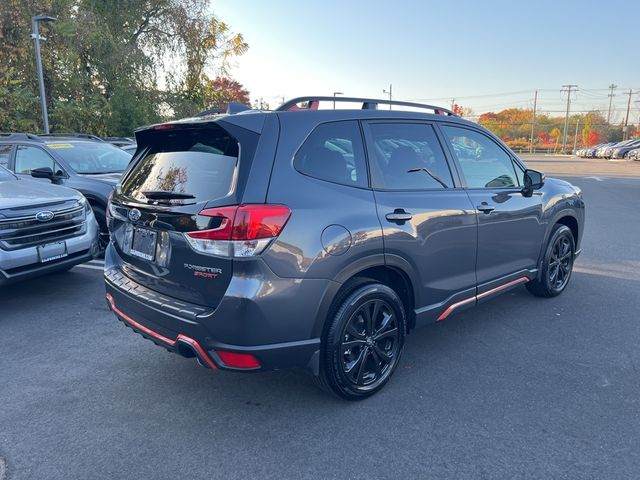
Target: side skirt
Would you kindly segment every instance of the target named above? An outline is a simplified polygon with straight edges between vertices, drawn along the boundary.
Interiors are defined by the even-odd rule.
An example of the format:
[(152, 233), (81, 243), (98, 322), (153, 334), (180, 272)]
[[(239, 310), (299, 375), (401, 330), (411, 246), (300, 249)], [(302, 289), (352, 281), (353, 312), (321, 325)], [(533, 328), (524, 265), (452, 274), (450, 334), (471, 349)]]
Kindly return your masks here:
[(536, 268), (529, 270), (524, 270), (481, 285), (474, 289), (469, 289), (451, 296), (443, 302), (420, 308), (415, 310), (417, 326), (421, 326), (448, 318), (452, 313), (470, 308), (529, 281), (536, 278), (538, 271)]

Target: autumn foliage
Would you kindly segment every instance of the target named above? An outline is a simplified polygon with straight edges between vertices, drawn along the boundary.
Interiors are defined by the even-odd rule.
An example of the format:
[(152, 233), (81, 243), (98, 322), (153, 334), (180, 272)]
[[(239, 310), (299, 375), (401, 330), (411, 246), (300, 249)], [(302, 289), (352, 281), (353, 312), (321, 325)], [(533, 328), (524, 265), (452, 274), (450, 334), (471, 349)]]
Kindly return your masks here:
[(223, 107), (230, 102), (236, 102), (248, 105), (250, 104), (249, 92), (237, 81), (227, 77), (218, 77), (212, 80), (209, 80), (207, 87), (207, 99), (211, 107)]
[[(532, 131), (533, 111), (528, 109), (512, 108), (496, 112), (488, 112), (479, 116), (478, 123), (490, 130), (513, 148), (520, 149), (526, 149), (530, 146)], [(615, 141), (621, 139), (622, 135), (621, 127), (608, 124), (600, 112), (594, 111), (584, 114), (570, 115), (567, 126), (567, 148), (573, 148), (574, 144), (578, 147), (595, 145), (607, 141)], [(533, 132), (534, 148), (557, 150), (561, 149), (564, 135), (564, 128), (565, 118), (561, 116), (553, 117), (543, 113), (537, 113), (533, 126)], [(576, 134), (576, 124), (578, 129)]]

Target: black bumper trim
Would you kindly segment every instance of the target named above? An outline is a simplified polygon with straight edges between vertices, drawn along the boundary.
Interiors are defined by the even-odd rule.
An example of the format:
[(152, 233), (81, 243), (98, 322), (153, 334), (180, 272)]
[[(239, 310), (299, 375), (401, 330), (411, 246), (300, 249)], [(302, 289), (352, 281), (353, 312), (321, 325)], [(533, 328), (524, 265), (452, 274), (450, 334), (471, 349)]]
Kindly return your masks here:
[[(305, 340), (279, 343), (247, 346), (241, 345), (233, 345), (220, 342), (198, 332), (203, 327), (192, 320), (178, 317), (172, 312), (166, 312), (146, 303), (141, 302), (128, 292), (122, 291), (105, 278), (108, 305), (118, 319), (137, 333), (172, 352), (180, 354), (178, 347), (180, 340), (187, 339), (202, 347), (202, 353), (193, 345), (196, 356), (202, 360), (205, 355), (218, 369), (246, 372), (263, 371), (297, 367), (308, 368), (310, 360), (320, 348), (320, 338), (314, 338)], [(236, 368), (225, 365), (217, 355), (216, 350), (254, 355), (260, 361), (260, 367), (255, 369), (248, 369)], [(171, 319), (176, 325), (170, 330), (154, 322), (149, 318), (158, 318)], [(132, 301), (137, 312), (144, 311), (145, 314), (134, 313), (135, 320), (129, 316), (125, 311)], [(207, 341), (202, 341), (203, 336)], [(113, 308), (116, 303), (117, 309)]]
[(29, 265), (18, 269), (13, 269), (8, 271), (0, 270), (0, 285), (4, 285), (41, 276), (58, 271), (67, 269), (82, 263), (88, 262), (94, 258), (91, 249), (90, 249), (56, 261), (52, 263), (42, 263)]

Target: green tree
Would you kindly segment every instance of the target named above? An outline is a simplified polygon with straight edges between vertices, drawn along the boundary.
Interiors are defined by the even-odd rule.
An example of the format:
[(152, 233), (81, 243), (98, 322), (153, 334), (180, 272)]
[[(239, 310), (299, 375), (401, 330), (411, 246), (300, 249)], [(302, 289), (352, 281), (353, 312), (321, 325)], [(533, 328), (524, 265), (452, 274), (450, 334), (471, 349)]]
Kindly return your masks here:
[(46, 13), (58, 17), (58, 22), (42, 25), (42, 33), (46, 40), (42, 45), (42, 55), (52, 131), (85, 131), (98, 134), (129, 135), (135, 127), (177, 116), (189, 116), (206, 106), (205, 93), (209, 80), (205, 70), (210, 69), (226, 72), (230, 58), (245, 52), (248, 47), (241, 34), (233, 34), (226, 24), (209, 14), (210, 0), (1, 0), (0, 8), (0, 131), (38, 131), (41, 117), (37, 94), (38, 90), (34, 64), (33, 43), (29, 36), (31, 15)]

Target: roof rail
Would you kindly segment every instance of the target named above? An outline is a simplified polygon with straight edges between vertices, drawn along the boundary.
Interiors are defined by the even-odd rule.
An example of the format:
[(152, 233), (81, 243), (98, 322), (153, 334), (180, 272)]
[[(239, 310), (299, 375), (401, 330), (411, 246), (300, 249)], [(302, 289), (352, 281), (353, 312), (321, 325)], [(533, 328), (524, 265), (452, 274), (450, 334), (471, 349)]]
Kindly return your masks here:
[(42, 137), (67, 137), (82, 138), (103, 142), (105, 141), (99, 137), (95, 135), (82, 133), (51, 133), (47, 134), (41, 134), (37, 136)]
[[(459, 116), (452, 111), (438, 106), (409, 102), (390, 100), (374, 99), (355, 97), (312, 96), (305, 96), (292, 99), (284, 103), (274, 111), (307, 110), (317, 110), (320, 101), (334, 102), (339, 102), (362, 103), (362, 109), (372, 109), (377, 110), (379, 104), (411, 107), (432, 110), (435, 114), (453, 116)], [(309, 102), (309, 108), (304, 108), (297, 107), (298, 103)]]
[(13, 133), (7, 132), (9, 133), (0, 133), (0, 138), (4, 140), (41, 140), (37, 135), (29, 133)]

